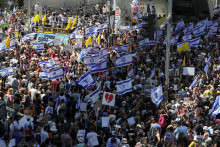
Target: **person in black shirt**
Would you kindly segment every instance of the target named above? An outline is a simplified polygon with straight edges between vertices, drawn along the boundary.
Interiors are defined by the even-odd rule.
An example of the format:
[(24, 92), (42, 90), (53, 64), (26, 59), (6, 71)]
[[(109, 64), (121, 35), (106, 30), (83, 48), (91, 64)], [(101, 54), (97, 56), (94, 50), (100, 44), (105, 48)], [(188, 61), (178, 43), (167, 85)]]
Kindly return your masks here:
[(186, 140), (187, 142), (187, 146), (189, 146), (191, 142), (192, 142), (194, 137), (193, 134), (192, 130), (190, 129), (188, 129), (187, 132)]

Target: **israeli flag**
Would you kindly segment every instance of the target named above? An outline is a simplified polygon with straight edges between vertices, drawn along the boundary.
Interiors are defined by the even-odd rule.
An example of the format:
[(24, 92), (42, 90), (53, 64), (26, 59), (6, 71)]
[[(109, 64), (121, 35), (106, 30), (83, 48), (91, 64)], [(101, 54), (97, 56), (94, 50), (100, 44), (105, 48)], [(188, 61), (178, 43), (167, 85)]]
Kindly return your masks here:
[(100, 94), (101, 88), (100, 83), (98, 87), (96, 90), (89, 94), (89, 95), (91, 99), (93, 104), (97, 102), (97, 101), (100, 96)]
[(188, 41), (192, 39), (192, 35), (190, 34), (186, 34), (182, 37), (182, 41)]
[(198, 46), (200, 42), (200, 37), (197, 38), (189, 40), (190, 47), (198, 47)]
[(204, 25), (206, 25), (207, 21), (208, 23), (208, 18), (206, 18), (202, 20), (197, 23), (196, 27), (200, 27)]
[(209, 65), (211, 61), (211, 57), (210, 57), (207, 62), (204, 68), (205, 73), (207, 74), (208, 73)]
[(113, 51), (114, 49), (117, 53), (122, 54), (126, 53), (128, 50), (128, 46), (129, 44), (128, 43), (126, 44), (115, 46), (113, 46)]
[(10, 49), (15, 48), (15, 38), (11, 38), (10, 41)]
[(105, 60), (103, 61), (98, 63), (93, 66), (92, 67), (90, 70), (91, 74), (92, 73), (102, 72), (107, 70), (107, 61)]
[(157, 45), (158, 45), (158, 42), (156, 41), (150, 41), (146, 44), (149, 46), (154, 45), (152, 46)]
[(94, 85), (95, 83), (95, 82), (92, 77), (89, 71), (87, 72), (82, 76), (81, 76), (79, 80), (75, 81), (80, 85), (82, 85), (86, 90), (90, 85)]
[(3, 78), (4, 77), (6, 76), (14, 73), (14, 71), (12, 67), (8, 67), (8, 68), (1, 70), (0, 71), (0, 72)]
[(132, 56), (130, 52), (129, 54), (127, 54), (121, 57), (116, 60), (116, 67), (120, 67), (125, 66), (132, 64)]
[(33, 33), (29, 34), (25, 36), (24, 37), (23, 39), (27, 41), (32, 41), (35, 37), (37, 34), (38, 33)]
[(120, 81), (116, 83), (117, 91), (118, 94), (121, 95), (122, 95), (128, 92), (132, 91), (132, 79), (131, 78), (123, 81)]
[(83, 57), (87, 56), (88, 52), (90, 49), (91, 48), (85, 49), (83, 48), (78, 56), (77, 61), (80, 62), (81, 61)]
[(193, 29), (193, 32), (194, 36), (199, 36), (205, 34), (205, 25), (201, 26), (200, 26)]
[(178, 31), (184, 28), (185, 26), (184, 20), (183, 19), (179, 21), (176, 26), (175, 31)]
[(63, 72), (63, 68), (61, 67), (59, 68), (54, 69), (50, 71), (49, 71), (47, 75), (48, 75), (48, 79), (51, 80), (55, 80), (61, 78), (63, 78), (64, 73)]
[(158, 38), (162, 38), (163, 36), (163, 30), (162, 29), (158, 29)]
[(151, 98), (153, 103), (157, 105), (157, 107), (158, 107), (163, 98), (162, 85), (161, 85), (157, 87), (151, 91)]
[(211, 115), (214, 119), (220, 112), (220, 96), (218, 96), (214, 104), (213, 105), (211, 110), (209, 111), (209, 115)]
[(213, 23), (212, 20), (208, 20), (210, 21), (207, 21), (206, 25), (206, 29), (212, 28), (211, 27)]
[(39, 66), (42, 68), (45, 68), (47, 66), (45, 65), (49, 63), (47, 62), (39, 62), (38, 65)]
[(99, 25), (95, 28), (95, 31), (96, 33), (101, 32), (104, 30), (102, 25), (101, 24)]
[(88, 52), (86, 53), (89, 55), (97, 55), (99, 51), (99, 49), (100, 48), (96, 47), (95, 48), (89, 47), (90, 48)]
[(85, 36), (88, 38), (90, 36), (96, 35), (97, 34), (96, 30), (96, 26), (95, 26), (85, 29)]
[(49, 60), (48, 61), (46, 65), (46, 69), (48, 69), (46, 70), (54, 68), (56, 65), (56, 64), (53, 58)]
[[(175, 44), (175, 37), (172, 37), (170, 41), (170, 44), (173, 45)], [(167, 40), (165, 43), (167, 44)]]
[(142, 25), (146, 23), (144, 22), (143, 22), (139, 24), (134, 26), (134, 30), (136, 30), (143, 29)]
[(156, 68), (155, 66), (151, 73), (150, 77), (148, 79), (148, 83), (155, 75)]
[(218, 21), (217, 20), (212, 24), (211, 29), (211, 35), (216, 35), (217, 34), (218, 26)]
[(69, 36), (71, 40), (75, 40), (76, 39), (76, 35), (80, 35), (80, 30), (79, 29), (75, 29), (77, 30), (73, 30), (75, 31), (69, 35)]
[(191, 23), (183, 30), (184, 34), (190, 33), (192, 31), (194, 27), (193, 23)]
[(108, 30), (108, 25), (110, 25), (106, 22), (102, 24), (103, 30)]
[(138, 0), (133, 0), (132, 3), (136, 5), (137, 7), (138, 5)]
[(99, 55), (94, 55), (96, 56), (85, 57), (84, 60), (84, 65), (86, 66), (90, 66), (95, 64), (99, 62)]
[(145, 39), (141, 41), (138, 43), (138, 47), (141, 48), (145, 46), (149, 43), (149, 39), (147, 38), (145, 38)]
[(81, 99), (79, 98), (76, 104), (76, 109), (80, 109), (81, 101)]
[(132, 77), (134, 73), (133, 74), (133, 69), (131, 69), (128, 73), (128, 77)]
[(143, 15), (143, 14), (144, 13), (140, 12), (138, 13), (134, 16), (132, 17), (137, 20), (141, 20)]
[(107, 60), (108, 52), (107, 48), (103, 49), (98, 52), (99, 56), (99, 60), (100, 62), (106, 60)]
[(192, 83), (189, 88), (191, 90), (195, 87), (197, 83), (198, 75), (196, 75)]
[(16, 8), (14, 6), (13, 11), (13, 13), (16, 17)]
[(5, 42), (2, 42), (0, 45), (0, 53), (5, 52), (3, 51), (7, 50), (5, 46)]
[(49, 79), (48, 76), (48, 72), (40, 72), (39, 74), (39, 78), (44, 79)]
[(38, 42), (40, 43), (34, 43), (33, 49), (34, 47), (36, 51), (44, 51), (44, 43), (42, 42)]

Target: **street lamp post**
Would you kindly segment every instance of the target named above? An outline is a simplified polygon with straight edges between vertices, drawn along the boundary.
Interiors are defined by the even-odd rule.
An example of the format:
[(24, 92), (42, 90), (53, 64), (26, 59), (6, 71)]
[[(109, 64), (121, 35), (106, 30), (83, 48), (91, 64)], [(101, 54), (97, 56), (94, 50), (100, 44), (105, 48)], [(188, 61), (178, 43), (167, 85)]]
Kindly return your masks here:
[(167, 39), (166, 52), (166, 56), (165, 71), (165, 95), (164, 102), (167, 103), (168, 99), (169, 82), (169, 72), (170, 56), (170, 46), (171, 32), (172, 16), (172, 6), (173, 0), (168, 0), (167, 6), (168, 10), (168, 16), (171, 18), (168, 20), (167, 27)]

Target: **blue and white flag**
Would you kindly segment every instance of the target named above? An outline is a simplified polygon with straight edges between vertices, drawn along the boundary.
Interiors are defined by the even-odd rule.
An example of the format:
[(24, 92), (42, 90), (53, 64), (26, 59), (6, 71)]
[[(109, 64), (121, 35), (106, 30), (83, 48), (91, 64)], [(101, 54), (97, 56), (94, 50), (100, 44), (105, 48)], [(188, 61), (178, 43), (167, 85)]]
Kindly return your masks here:
[(99, 55), (94, 55), (96, 56), (85, 57), (84, 60), (84, 65), (87, 66), (91, 66), (98, 63), (99, 61)]
[(158, 42), (156, 41), (150, 41), (146, 44), (149, 46), (154, 45), (158, 45)]
[(144, 13), (140, 12), (133, 16), (133, 17), (136, 21), (139, 20), (141, 20), (143, 15), (143, 14)]
[(192, 83), (189, 88), (191, 90), (195, 87), (197, 83), (198, 75), (196, 75)]
[(138, 43), (138, 47), (141, 48), (145, 46), (149, 43), (149, 39), (147, 38), (146, 38), (142, 40)]
[(14, 73), (14, 71), (12, 67), (8, 67), (8, 68), (1, 70), (0, 71), (0, 72), (3, 78), (4, 77), (6, 76)]
[(191, 23), (183, 30), (184, 34), (190, 33), (192, 31), (194, 27), (193, 23)]
[(54, 69), (50, 71), (49, 71), (47, 75), (49, 80), (55, 80), (61, 78), (63, 78), (64, 74), (63, 69), (62, 67)]
[(77, 60), (78, 62), (82, 61), (82, 58), (86, 56), (87, 56), (88, 52), (91, 48), (86, 49), (84, 48), (83, 48), (78, 56)]
[(197, 38), (189, 40), (190, 47), (198, 47), (198, 46), (200, 42), (200, 37)]
[(94, 85), (95, 83), (95, 82), (92, 77), (90, 73), (91, 72), (87, 72), (82, 76), (81, 76), (79, 80), (75, 81), (80, 85), (82, 85), (86, 90), (90, 85)]
[(106, 60), (107, 60), (108, 55), (108, 51), (106, 47), (105, 49), (103, 49), (98, 52), (99, 56), (99, 62)]
[(44, 43), (42, 42), (37, 42), (39, 43), (34, 43), (34, 44), (33, 48), (37, 51), (44, 51)]
[(129, 43), (128, 45), (128, 43), (126, 44), (115, 46), (113, 46), (113, 51), (114, 49), (117, 53), (122, 54), (126, 53), (128, 50)]
[(128, 73), (128, 77), (132, 77), (134, 73), (133, 74), (133, 69), (131, 69)]
[(157, 105), (157, 107), (158, 107), (163, 98), (163, 96), (162, 85), (161, 85), (157, 87), (151, 91), (151, 98), (153, 103)]
[(118, 94), (121, 95), (122, 95), (128, 92), (132, 91), (132, 79), (131, 78), (123, 81), (120, 81), (116, 83), (117, 91)]
[(48, 62), (44, 62), (46, 61), (42, 62), (39, 62), (38, 65), (39, 66), (42, 68), (46, 68), (46, 64), (48, 64)]
[(10, 41), (10, 49), (15, 48), (15, 38), (11, 38)]
[(150, 77), (148, 79), (148, 83), (155, 75), (156, 68), (155, 66), (151, 73)]
[(13, 13), (16, 17), (16, 8), (14, 6), (13, 11)]
[(205, 25), (197, 27), (196, 26), (193, 30), (194, 37), (195, 36), (199, 36), (205, 34)]
[(132, 3), (136, 5), (137, 7), (138, 5), (138, 0), (133, 0)]
[(97, 55), (99, 51), (99, 47), (93, 47), (95, 48), (89, 47), (90, 48), (92, 49), (88, 49), (90, 50), (86, 53), (89, 55)]
[(216, 35), (217, 34), (218, 26), (218, 20), (217, 20), (214, 22), (213, 23), (211, 27), (211, 34), (209, 35)]
[(139, 24), (134, 26), (134, 30), (136, 30), (143, 29), (142, 25), (146, 23), (147, 22), (143, 22)]
[(98, 63), (93, 66), (92, 67), (90, 70), (91, 73), (102, 72), (107, 70), (107, 61), (105, 60), (103, 61)]
[(220, 96), (218, 96), (216, 100), (215, 101), (215, 102), (212, 107), (213, 108), (209, 111), (209, 115), (211, 115), (214, 119), (220, 112)]
[(207, 74), (208, 73), (209, 65), (211, 61), (211, 57), (210, 57), (207, 62), (204, 68), (205, 73)]
[(206, 18), (202, 20), (197, 23), (196, 27), (200, 27), (204, 25), (206, 25), (207, 21), (208, 23), (208, 18)]
[(7, 50), (5, 45), (5, 41), (1, 43), (0, 46), (0, 53), (5, 52), (3, 51)]
[(28, 41), (32, 41), (34, 39), (37, 34), (38, 33), (32, 33), (30, 34), (29, 34), (23, 37), (24, 40)]
[(100, 96), (101, 86), (101, 84), (99, 84), (98, 88), (96, 90), (89, 94), (89, 95), (91, 99), (93, 104), (95, 104)]
[(48, 61), (46, 65), (46, 69), (48, 69), (46, 70), (54, 68), (56, 65), (56, 64), (53, 58), (49, 60)]
[(190, 34), (186, 34), (182, 37), (182, 41), (188, 41), (192, 39), (192, 35)]
[(76, 35), (80, 35), (80, 30), (79, 29), (75, 29), (77, 30), (73, 30), (75, 31), (69, 35), (69, 36), (71, 40), (75, 40), (76, 39)]
[(185, 26), (184, 20), (183, 19), (179, 21), (176, 26), (175, 31), (178, 31), (184, 28)]
[(48, 72), (40, 72), (39, 74), (39, 78), (44, 79), (49, 79), (48, 76)]
[(80, 96), (76, 104), (76, 109), (80, 109), (81, 101)]
[(206, 25), (206, 29), (212, 28), (211, 27), (213, 23), (212, 20), (208, 20), (210, 21), (207, 21)]
[(108, 30), (108, 28), (109, 24), (106, 22), (102, 24), (103, 30)]
[(104, 30), (103, 27), (103, 25), (102, 24), (98, 25), (95, 29), (95, 31), (96, 33), (101, 32)]
[(120, 67), (125, 66), (132, 64), (132, 56), (130, 52), (129, 54), (127, 54), (121, 57), (116, 60), (116, 67)]
[(85, 36), (88, 38), (90, 36), (96, 35), (97, 34), (96, 30), (96, 26), (95, 26), (85, 29)]

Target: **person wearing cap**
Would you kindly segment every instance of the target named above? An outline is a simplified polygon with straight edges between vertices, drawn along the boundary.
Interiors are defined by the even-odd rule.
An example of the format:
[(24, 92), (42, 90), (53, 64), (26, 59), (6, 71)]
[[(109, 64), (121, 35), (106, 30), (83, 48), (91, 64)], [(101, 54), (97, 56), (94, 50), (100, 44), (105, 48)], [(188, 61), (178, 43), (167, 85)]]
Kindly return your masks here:
[(127, 138), (123, 138), (121, 144), (122, 147), (130, 147), (128, 143)]
[(207, 139), (208, 141), (209, 136), (208, 127), (206, 126), (203, 127), (204, 133), (202, 140), (205, 142)]

